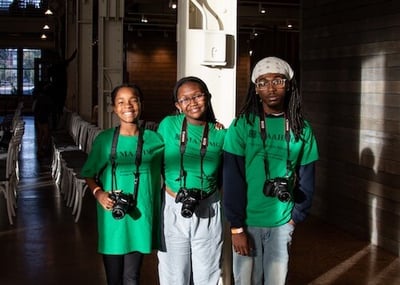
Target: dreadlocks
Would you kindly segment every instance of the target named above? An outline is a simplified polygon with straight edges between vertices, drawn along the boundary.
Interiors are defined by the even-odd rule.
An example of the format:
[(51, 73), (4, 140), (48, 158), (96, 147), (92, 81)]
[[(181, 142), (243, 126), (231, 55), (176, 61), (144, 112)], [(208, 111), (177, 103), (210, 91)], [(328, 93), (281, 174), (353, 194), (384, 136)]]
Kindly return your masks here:
[[(284, 109), (286, 117), (288, 118), (290, 127), (295, 136), (295, 140), (298, 141), (300, 138), (303, 129), (305, 125), (301, 106), (302, 100), (295, 78), (289, 81), (290, 87), (286, 92), (285, 97), (285, 102)], [(262, 103), (256, 93), (255, 84), (250, 83), (244, 106), (241, 109), (238, 117), (245, 117), (248, 123), (252, 125), (254, 122), (256, 116), (264, 117), (264, 113)], [(236, 119), (235, 125), (237, 121)]]

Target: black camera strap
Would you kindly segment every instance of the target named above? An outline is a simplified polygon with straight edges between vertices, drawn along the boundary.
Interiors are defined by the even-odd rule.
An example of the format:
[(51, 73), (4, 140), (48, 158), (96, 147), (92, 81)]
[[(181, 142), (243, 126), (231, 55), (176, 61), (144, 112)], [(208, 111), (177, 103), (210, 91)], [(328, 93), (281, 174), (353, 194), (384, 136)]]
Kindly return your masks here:
[[(187, 174), (185, 170), (184, 169), (184, 165), (183, 160), (186, 149), (188, 139), (187, 132), (187, 122), (186, 118), (184, 118), (182, 124), (182, 126), (180, 138), (180, 175), (179, 179), (182, 187), (182, 186), (186, 188), (186, 178)], [(203, 189), (204, 170), (203, 165), (204, 158), (207, 150), (208, 144), (208, 140), (209, 126), (207, 121), (206, 123), (203, 132), (201, 141), (200, 152), (200, 157), (201, 185), (201, 189)]]
[[(142, 161), (142, 151), (144, 142), (143, 138), (143, 134), (144, 130), (143, 130), (139, 127), (138, 141), (136, 151), (135, 159), (135, 163), (136, 169), (134, 173), (134, 190), (133, 195), (135, 202), (137, 199), (138, 194), (139, 178), (140, 174), (139, 169), (140, 166)], [(111, 191), (114, 191), (114, 189), (119, 189), (117, 188), (116, 173), (116, 166), (117, 168), (116, 159), (116, 152), (119, 134), (120, 132), (120, 126), (117, 126), (114, 131), (110, 157), (112, 169), (112, 186)]]
[[(259, 125), (260, 129), (260, 133), (263, 144), (264, 154), (264, 165), (266, 176), (269, 173), (267, 165), (267, 159), (266, 144), (267, 134), (266, 119), (264, 113), (262, 113), (262, 116), (260, 115)], [(288, 177), (290, 168), (291, 168), (290, 156), (290, 127), (289, 120), (288, 120), (285, 115), (285, 139), (287, 147), (287, 151), (286, 170), (286, 177)]]

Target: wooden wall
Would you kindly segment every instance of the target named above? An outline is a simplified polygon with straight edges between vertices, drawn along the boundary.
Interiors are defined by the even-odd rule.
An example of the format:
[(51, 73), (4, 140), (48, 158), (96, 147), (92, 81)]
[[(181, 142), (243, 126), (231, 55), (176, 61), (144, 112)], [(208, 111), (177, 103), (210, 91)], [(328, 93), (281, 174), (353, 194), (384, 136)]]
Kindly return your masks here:
[(328, 0), (322, 1), (304, 0), (302, 6), (301, 61), (302, 91), (306, 113), (314, 128), (319, 143), (320, 155), (317, 171), (317, 189), (312, 212), (324, 219), (395, 253), (399, 253), (400, 237), (400, 1), (369, 0), (341, 1)]
[(175, 111), (172, 98), (173, 89), (177, 79), (177, 69), (176, 65), (177, 59), (175, 32), (169, 32), (165, 35), (163, 31), (144, 31), (138, 32), (127, 32), (125, 37), (126, 47), (126, 66), (128, 82), (138, 84), (141, 88), (144, 94), (144, 106), (142, 116), (143, 120), (160, 122), (162, 118)]

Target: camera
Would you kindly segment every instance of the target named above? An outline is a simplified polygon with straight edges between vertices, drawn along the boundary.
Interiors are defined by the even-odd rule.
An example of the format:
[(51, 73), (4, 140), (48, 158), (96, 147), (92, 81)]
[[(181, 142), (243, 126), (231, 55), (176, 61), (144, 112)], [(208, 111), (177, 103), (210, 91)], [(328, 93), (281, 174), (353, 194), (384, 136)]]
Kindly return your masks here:
[(114, 191), (110, 192), (109, 197), (114, 201), (114, 205), (112, 210), (112, 214), (113, 218), (118, 220), (123, 218), (126, 214), (128, 212), (135, 207), (136, 207), (136, 202), (132, 194), (126, 194), (121, 191), (122, 190), (116, 190), (118, 191)]
[(186, 218), (190, 218), (193, 214), (198, 204), (199, 204), (199, 200), (201, 200), (201, 190), (193, 188), (194, 189), (188, 189), (181, 187), (176, 196), (175, 201), (177, 203), (182, 202), (182, 204), (181, 215)]
[(276, 177), (278, 178), (267, 180), (264, 185), (263, 192), (265, 196), (273, 197), (277, 197), (281, 202), (287, 202), (291, 200), (292, 196), (288, 188), (288, 179), (286, 178)]

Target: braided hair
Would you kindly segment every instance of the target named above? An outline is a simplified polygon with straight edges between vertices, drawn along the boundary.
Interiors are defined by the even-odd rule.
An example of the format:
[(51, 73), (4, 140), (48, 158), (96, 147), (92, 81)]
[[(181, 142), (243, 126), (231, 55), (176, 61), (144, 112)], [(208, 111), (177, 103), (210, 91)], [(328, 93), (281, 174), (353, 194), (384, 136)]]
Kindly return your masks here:
[[(286, 92), (284, 100), (284, 111), (286, 116), (289, 121), (290, 127), (295, 137), (295, 140), (298, 141), (300, 137), (305, 124), (301, 104), (302, 104), (302, 100), (300, 92), (299, 92), (295, 78), (293, 77), (289, 82), (289, 87)], [(246, 97), (245, 102), (239, 113), (238, 117), (245, 117), (248, 123), (252, 125), (254, 122), (256, 116), (264, 116), (263, 106), (261, 101), (257, 95), (255, 88), (255, 84), (251, 82), (249, 86), (248, 92)]]

